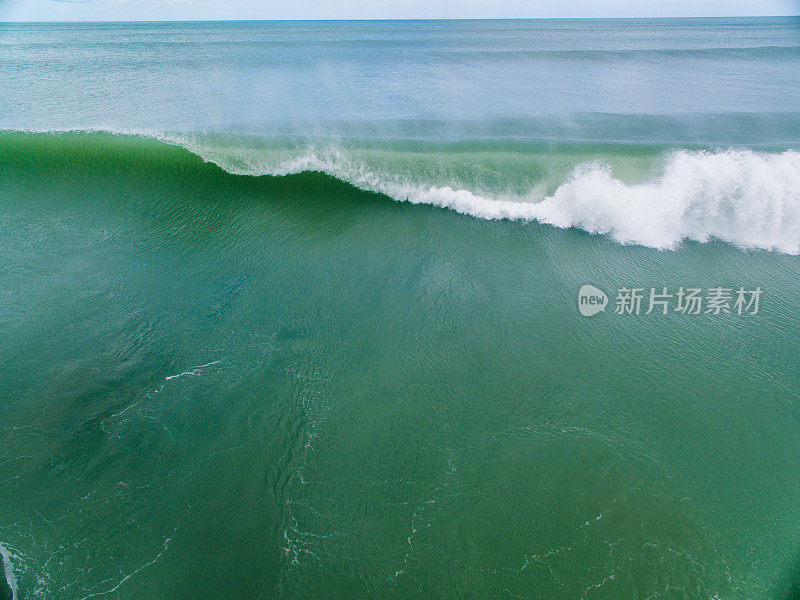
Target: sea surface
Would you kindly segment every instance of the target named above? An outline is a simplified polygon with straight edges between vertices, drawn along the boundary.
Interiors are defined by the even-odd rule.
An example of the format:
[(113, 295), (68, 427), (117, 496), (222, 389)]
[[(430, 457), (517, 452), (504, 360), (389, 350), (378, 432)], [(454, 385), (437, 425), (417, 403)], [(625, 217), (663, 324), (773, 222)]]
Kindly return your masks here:
[[(78, 600), (451, 598), (797, 600), (800, 589), (800, 19), (0, 24), (0, 575), (0, 598)], [(577, 293), (587, 283), (608, 294), (606, 310), (583, 317)], [(678, 310), (680, 289), (701, 289), (707, 303), (697, 315)], [(621, 292), (642, 289), (641, 310), (618, 313)], [(712, 311), (711, 289), (732, 290), (726, 310)], [(760, 290), (759, 306), (734, 304), (739, 290)], [(648, 311), (651, 293), (671, 295), (668, 307)]]

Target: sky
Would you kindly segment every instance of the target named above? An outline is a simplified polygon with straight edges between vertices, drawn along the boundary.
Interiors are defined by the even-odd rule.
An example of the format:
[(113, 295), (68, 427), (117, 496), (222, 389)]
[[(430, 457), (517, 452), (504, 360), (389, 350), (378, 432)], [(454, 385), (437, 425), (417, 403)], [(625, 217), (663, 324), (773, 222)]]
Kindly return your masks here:
[(533, 18), (721, 16), (800, 15), (800, 0), (0, 0), (0, 21), (171, 20), (284, 19), (403, 19), (426, 18)]

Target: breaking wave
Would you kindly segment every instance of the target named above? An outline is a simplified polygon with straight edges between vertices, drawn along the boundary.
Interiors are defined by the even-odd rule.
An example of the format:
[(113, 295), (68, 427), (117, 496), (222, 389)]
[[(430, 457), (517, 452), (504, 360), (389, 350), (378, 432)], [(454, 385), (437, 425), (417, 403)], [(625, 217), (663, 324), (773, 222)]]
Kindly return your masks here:
[[(715, 238), (745, 249), (763, 249), (792, 254), (800, 254), (800, 154), (797, 150), (757, 151), (749, 149), (665, 149), (635, 176), (620, 177), (602, 149), (559, 150), (561, 161), (547, 163), (547, 148), (538, 150), (541, 159), (535, 165), (543, 172), (533, 177), (526, 168), (524, 149), (462, 149), (423, 153), (387, 146), (364, 150), (332, 145), (285, 145), (281, 147), (250, 147), (228, 140), (224, 143), (208, 137), (168, 135), (139, 132), (136, 136), (79, 132), (72, 136), (106, 136), (105, 141), (121, 153), (120, 145), (149, 138), (181, 147), (232, 174), (279, 177), (308, 172), (321, 172), (366, 191), (381, 193), (397, 201), (438, 206), (477, 218), (534, 221), (562, 228), (579, 228), (588, 232), (608, 235), (618, 242), (667, 249), (677, 248), (685, 240), (706, 242)], [(56, 134), (5, 132), (0, 139), (13, 135), (37, 136)], [(482, 173), (486, 161), (491, 162), (490, 177)], [(124, 151), (139, 152), (153, 149), (133, 146)]]

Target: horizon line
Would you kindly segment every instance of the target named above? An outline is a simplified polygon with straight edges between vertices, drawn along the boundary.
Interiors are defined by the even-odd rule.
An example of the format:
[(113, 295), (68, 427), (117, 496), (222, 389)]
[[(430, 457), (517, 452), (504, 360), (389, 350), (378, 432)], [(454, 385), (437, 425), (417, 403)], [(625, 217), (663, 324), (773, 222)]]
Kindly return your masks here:
[(80, 23), (219, 23), (298, 22), (420, 22), (443, 21), (590, 21), (613, 20), (659, 20), (682, 19), (747, 19), (770, 18), (800, 18), (799, 14), (769, 14), (765, 15), (693, 15), (601, 17), (440, 17), (432, 18), (428, 17), (384, 18), (332, 18), (324, 19), (302, 18), (248, 19), (151, 19), (147, 20), (131, 19), (82, 19), (60, 20), (0, 20), (0, 24), (57, 24)]

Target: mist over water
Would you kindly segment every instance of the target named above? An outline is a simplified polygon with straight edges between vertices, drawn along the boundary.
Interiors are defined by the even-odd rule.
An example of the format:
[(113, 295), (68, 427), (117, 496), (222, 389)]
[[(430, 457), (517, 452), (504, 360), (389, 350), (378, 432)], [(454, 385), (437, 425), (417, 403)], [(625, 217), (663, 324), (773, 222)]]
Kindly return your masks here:
[[(771, 113), (797, 113), (800, 36), (795, 18), (556, 21), (287, 22), (247, 23), (1, 25), (4, 57), (0, 72), (6, 84), (2, 100), (2, 126), (14, 128), (146, 128), (171, 131), (242, 130), (263, 136), (288, 131), (311, 135), (347, 134), (350, 123), (361, 137), (409, 133), (440, 139), (440, 131), (424, 124), (436, 121), (456, 137), (492, 135), (515, 139), (547, 134), (621, 142), (638, 133), (635, 126), (613, 133), (618, 117), (675, 117), (650, 121), (665, 132), (654, 132), (650, 140), (671, 135), (671, 141), (723, 143), (743, 138), (742, 126), (729, 127), (736, 115), (750, 115), (755, 142), (798, 142), (797, 123), (781, 135), (762, 130)], [(606, 126), (591, 124), (595, 113)]]
[[(19, 599), (310, 598), (789, 598), (797, 583), (800, 472), (797, 350), (800, 228), (800, 69), (797, 21), (786, 18), (602, 21), (76, 24), (0, 24), (0, 477), (0, 552), (9, 589)], [(762, 288), (760, 313), (614, 315), (616, 289)], [(584, 318), (575, 305), (579, 288), (588, 284), (609, 295), (609, 310)]]

